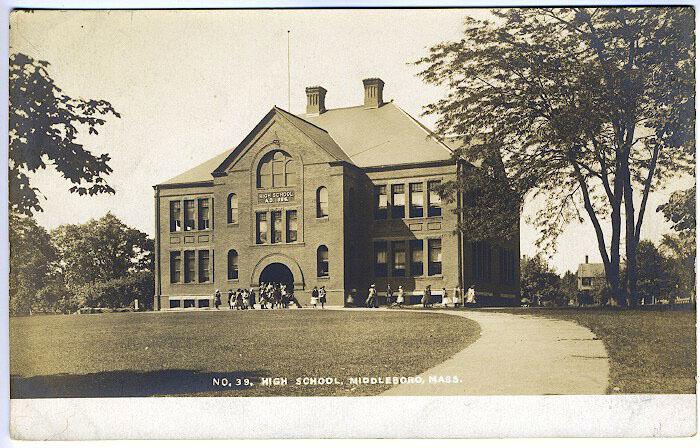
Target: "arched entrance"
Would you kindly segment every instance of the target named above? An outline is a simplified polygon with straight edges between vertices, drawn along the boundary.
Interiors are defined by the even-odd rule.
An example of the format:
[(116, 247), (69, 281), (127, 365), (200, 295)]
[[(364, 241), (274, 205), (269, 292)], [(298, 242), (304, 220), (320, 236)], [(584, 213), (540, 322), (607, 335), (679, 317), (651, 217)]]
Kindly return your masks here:
[(285, 264), (276, 262), (268, 265), (261, 272), (259, 279), (259, 283), (274, 283), (285, 284), (289, 286), (294, 286), (294, 277), (292, 272)]

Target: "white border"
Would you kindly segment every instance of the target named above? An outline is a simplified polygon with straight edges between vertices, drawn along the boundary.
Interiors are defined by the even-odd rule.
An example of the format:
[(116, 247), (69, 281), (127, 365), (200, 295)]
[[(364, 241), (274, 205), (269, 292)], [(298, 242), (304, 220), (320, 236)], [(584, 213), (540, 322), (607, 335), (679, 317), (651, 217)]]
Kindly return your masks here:
[[(2, 445), (23, 446), (31, 443), (9, 441), (9, 410), (16, 423), (15, 437), (32, 434), (34, 439), (114, 439), (128, 437), (171, 439), (178, 438), (315, 437), (422, 437), (665, 437), (694, 435), (697, 427), (697, 401), (695, 395), (530, 396), (450, 397), (286, 398), (136, 398), (9, 400), (9, 355), (8, 350), (7, 263), (0, 263), (0, 324), (2, 331), (0, 366), (0, 388), (6, 398), (0, 402)], [(601, 1), (583, 0), (529, 2), (520, 0), (460, 1), (431, 0), (378, 1), (366, 0), (276, 0), (221, 0), (146, 1), (142, 0), (0, 0), (2, 7), (0, 39), (5, 53), (0, 65), (7, 74), (8, 14), (14, 8), (51, 8), (62, 9), (99, 8), (212, 8), (295, 7), (457, 7), (544, 6), (605, 4)], [(0, 77), (0, 86), (3, 90), (0, 125), (4, 141), (0, 166), (7, 174), (7, 77)], [(7, 223), (7, 207), (0, 207), (0, 253), (8, 260)], [(190, 446), (190, 442), (128, 442), (128, 446)], [(697, 6), (698, 0), (685, 1), (671, 0), (655, 4)], [(517, 441), (519, 446), (547, 446), (548, 440)], [(616, 0), (615, 5), (641, 5), (642, 1)], [(7, 199), (7, 182), (0, 182), (0, 194)], [(270, 411), (286, 417), (268, 419)], [(591, 445), (586, 441), (571, 441), (566, 444)], [(690, 445), (694, 441), (686, 439), (673, 444)], [(115, 445), (105, 442), (88, 445)], [(648, 442), (635, 441), (637, 446)]]
[(121, 398), (99, 399), (37, 399), (11, 400), (13, 437), (34, 440), (138, 439), (279, 438), (436, 438), (567, 437), (685, 437), (695, 435), (696, 395), (590, 395), (586, 396), (484, 396), (462, 397), (244, 398)]

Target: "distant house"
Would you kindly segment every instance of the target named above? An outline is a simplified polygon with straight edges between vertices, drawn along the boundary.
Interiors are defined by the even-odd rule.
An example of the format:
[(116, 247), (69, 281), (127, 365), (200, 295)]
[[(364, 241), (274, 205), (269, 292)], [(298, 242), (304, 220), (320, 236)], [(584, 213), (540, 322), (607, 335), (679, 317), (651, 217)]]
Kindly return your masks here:
[(578, 291), (592, 291), (603, 285), (606, 281), (605, 268), (603, 263), (589, 263), (589, 257), (585, 255), (585, 263), (580, 263), (577, 272), (577, 287)]

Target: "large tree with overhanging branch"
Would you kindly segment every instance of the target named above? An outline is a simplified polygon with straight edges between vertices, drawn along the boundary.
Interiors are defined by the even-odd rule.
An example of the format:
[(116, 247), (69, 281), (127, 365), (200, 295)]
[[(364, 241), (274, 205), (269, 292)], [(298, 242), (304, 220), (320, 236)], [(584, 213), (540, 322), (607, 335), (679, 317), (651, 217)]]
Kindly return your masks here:
[[(694, 9), (675, 6), (671, 8), (577, 8), (493, 10), (492, 19), (482, 20), (466, 17), (462, 39), (436, 45), (417, 63), (426, 82), (447, 87), (446, 97), (426, 106), (425, 113), (438, 115), (437, 131), (444, 135), (457, 135), (465, 142), (454, 155), (469, 160), (497, 160), (505, 173), (504, 187), (520, 199), (540, 198), (543, 205), (532, 220), (541, 232), (538, 245), (551, 249), (568, 222), (589, 220), (593, 226), (611, 294), (619, 305), (637, 305), (637, 252), (649, 195), (672, 177), (692, 172), (694, 165)], [(500, 216), (496, 210), (484, 219), (501, 223), (495, 230), (516, 229), (518, 217), (504, 209)], [(464, 226), (473, 226), (480, 238), (504, 237), (476, 218), (464, 220)], [(623, 279), (620, 270), (622, 241), (628, 268)], [(502, 192), (478, 194), (482, 201), (496, 201)], [(468, 189), (471, 182), (460, 179), (453, 184), (453, 189)]]
[(48, 71), (49, 63), (20, 53), (9, 55), (9, 203), (11, 212), (31, 216), (33, 212), (43, 210), (40, 203), (41, 193), (31, 184), (31, 174), (51, 166), (71, 183), (70, 191), (82, 195), (94, 195), (104, 193), (114, 193), (113, 189), (107, 182), (105, 177), (113, 171), (109, 165), (110, 157), (105, 153), (98, 155), (92, 153), (84, 144), (83, 134), (98, 134), (98, 128), (106, 123), (106, 116), (121, 117), (108, 101), (71, 97), (58, 87)]

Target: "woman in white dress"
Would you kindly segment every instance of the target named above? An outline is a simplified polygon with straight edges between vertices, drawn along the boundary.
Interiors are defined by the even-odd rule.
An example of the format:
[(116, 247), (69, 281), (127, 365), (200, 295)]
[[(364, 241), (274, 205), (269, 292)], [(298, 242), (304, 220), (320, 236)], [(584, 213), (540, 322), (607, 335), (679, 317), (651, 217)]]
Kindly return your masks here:
[(446, 290), (447, 289), (443, 287), (442, 290), (442, 303), (443, 307), (447, 308), (448, 307), (450, 303), (450, 299)]
[(466, 303), (469, 304), (475, 304), (476, 302), (475, 298), (476, 300), (474, 285), (471, 285), (467, 292), (467, 298)]
[(456, 285), (453, 291), (453, 296), (452, 301), (455, 308), (456, 308), (462, 305), (462, 293), (460, 285)]
[(396, 306), (401, 307), (404, 303), (404, 298), (405, 294), (402, 286), (399, 286), (397, 293)]

